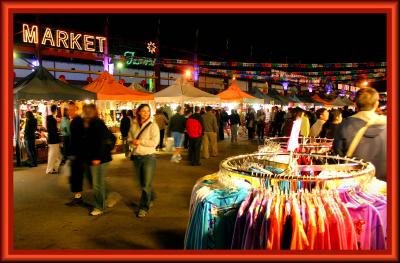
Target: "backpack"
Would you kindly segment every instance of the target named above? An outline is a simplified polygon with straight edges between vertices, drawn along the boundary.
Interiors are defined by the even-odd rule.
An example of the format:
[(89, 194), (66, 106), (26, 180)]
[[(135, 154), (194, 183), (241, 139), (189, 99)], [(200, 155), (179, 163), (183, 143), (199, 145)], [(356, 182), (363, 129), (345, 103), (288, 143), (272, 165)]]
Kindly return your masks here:
[(189, 118), (186, 123), (186, 129), (188, 134), (190, 138), (198, 138), (202, 136), (202, 130), (203, 128), (199, 120), (193, 118)]

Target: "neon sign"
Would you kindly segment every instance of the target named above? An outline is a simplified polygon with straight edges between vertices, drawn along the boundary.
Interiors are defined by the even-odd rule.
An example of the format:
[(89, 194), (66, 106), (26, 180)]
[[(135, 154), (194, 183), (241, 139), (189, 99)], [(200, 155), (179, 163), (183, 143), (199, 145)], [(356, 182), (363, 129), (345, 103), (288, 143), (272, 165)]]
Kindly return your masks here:
[(43, 45), (68, 49), (84, 51), (93, 52), (104, 53), (104, 49), (107, 39), (106, 37), (87, 34), (82, 34), (74, 32), (69, 32), (62, 30), (55, 30), (45, 26), (44, 32), (41, 36), (38, 25), (33, 25), (23, 24), (23, 42), (28, 43), (33, 43), (37, 44), (40, 43)]
[(136, 57), (135, 59), (135, 52), (130, 51), (126, 51), (124, 54), (126, 65), (137, 65), (150, 66), (154, 66), (155, 64), (156, 59), (143, 57)]

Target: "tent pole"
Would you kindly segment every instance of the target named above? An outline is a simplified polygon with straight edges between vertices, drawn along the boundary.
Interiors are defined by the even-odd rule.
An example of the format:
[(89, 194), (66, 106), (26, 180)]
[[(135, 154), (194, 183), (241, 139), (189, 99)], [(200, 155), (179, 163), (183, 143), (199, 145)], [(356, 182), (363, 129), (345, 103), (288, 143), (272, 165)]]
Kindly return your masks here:
[(21, 152), (19, 140), (19, 122), (20, 124), (19, 115), (19, 101), (15, 100), (14, 103), (14, 134), (16, 142), (16, 159), (17, 163), (16, 166), (19, 167), (21, 166)]

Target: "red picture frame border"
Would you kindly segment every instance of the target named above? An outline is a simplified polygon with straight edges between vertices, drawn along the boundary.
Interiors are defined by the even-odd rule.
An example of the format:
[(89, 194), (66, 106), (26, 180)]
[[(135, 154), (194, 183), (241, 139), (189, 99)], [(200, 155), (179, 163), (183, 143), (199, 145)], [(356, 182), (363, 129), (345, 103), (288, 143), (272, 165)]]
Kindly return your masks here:
[[(260, 261), (264, 260), (285, 261), (289, 260), (328, 261), (338, 260), (365, 261), (398, 261), (398, 195), (398, 172), (397, 151), (398, 139), (397, 135), (398, 127), (398, 78), (397, 74), (398, 70), (398, 1), (304, 1), (281, 1), (277, 2), (257, 1), (242, 2), (234, 1), (201, 1), (191, 2), (179, 1), (169, 2), (157, 1), (129, 2), (70, 1), (66, 2), (44, 1), (31, 2), (16, 0), (1, 1), (1, 18), (1, 85), (1, 158), (1, 260), (8, 261), (124, 261), (156, 261), (160, 260), (177, 261), (204, 261), (208, 260), (219, 261)], [(388, 251), (356, 251), (352, 252), (334, 251), (319, 252), (313, 251), (202, 251), (168, 250), (13, 250), (13, 159), (12, 152), (13, 122), (12, 118), (13, 102), (13, 17), (15, 13), (82, 13), (261, 13), (291, 13), (295, 14), (308, 13), (327, 13), (334, 14), (345, 13), (349, 14), (376, 13), (387, 14), (387, 57), (388, 67), (387, 71), (388, 103), (388, 181)]]

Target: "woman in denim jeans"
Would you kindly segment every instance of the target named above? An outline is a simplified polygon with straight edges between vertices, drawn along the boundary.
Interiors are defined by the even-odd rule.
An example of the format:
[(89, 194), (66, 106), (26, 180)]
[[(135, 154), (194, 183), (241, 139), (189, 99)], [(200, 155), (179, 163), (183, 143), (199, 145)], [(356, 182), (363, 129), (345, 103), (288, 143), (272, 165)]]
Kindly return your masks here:
[(139, 180), (142, 191), (141, 198), (137, 215), (139, 217), (145, 217), (150, 209), (154, 195), (152, 187), (152, 181), (155, 173), (156, 163), (156, 159), (154, 155), (156, 148), (160, 141), (160, 132), (157, 124), (151, 121), (151, 111), (148, 104), (141, 104), (137, 110), (137, 117), (132, 123), (128, 136), (128, 140), (133, 147), (131, 159), (133, 160), (134, 164), (135, 173)]
[(103, 120), (99, 119), (97, 109), (95, 104), (90, 104), (83, 107), (84, 115), (84, 126), (86, 129), (86, 139), (85, 144), (87, 150), (86, 154), (86, 158), (89, 164), (93, 180), (94, 208), (90, 215), (95, 216), (102, 215), (105, 209), (106, 191), (105, 179), (108, 163), (112, 160), (111, 151), (112, 150), (108, 142), (110, 140), (109, 136), (114, 136), (108, 129)]

